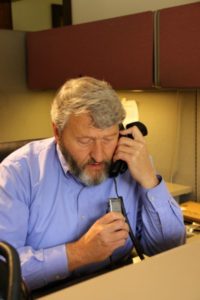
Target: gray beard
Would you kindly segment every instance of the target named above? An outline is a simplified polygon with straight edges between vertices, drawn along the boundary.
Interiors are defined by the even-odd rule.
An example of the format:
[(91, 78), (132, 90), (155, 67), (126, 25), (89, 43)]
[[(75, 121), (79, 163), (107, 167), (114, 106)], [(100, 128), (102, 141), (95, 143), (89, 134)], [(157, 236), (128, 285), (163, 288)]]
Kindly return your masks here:
[(108, 178), (109, 174), (109, 171), (111, 163), (110, 161), (105, 161), (103, 162), (105, 166), (104, 170), (101, 172), (97, 172), (93, 177), (86, 173), (85, 168), (88, 164), (89, 164), (97, 162), (92, 158), (89, 159), (83, 166), (79, 166), (76, 162), (73, 157), (69, 152), (64, 146), (62, 141), (60, 139), (59, 143), (59, 146), (62, 153), (71, 173), (83, 183), (87, 186), (91, 186), (100, 184), (101, 183)]

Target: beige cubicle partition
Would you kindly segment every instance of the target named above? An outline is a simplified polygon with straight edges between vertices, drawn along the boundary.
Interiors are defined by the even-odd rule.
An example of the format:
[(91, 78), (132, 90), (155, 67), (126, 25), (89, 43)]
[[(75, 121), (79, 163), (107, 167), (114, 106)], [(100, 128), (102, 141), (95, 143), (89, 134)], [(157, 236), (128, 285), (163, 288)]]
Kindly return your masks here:
[(73, 300), (79, 299), (96, 300), (123, 300), (121, 299), (131, 300), (135, 299), (140, 300), (193, 300), (200, 300), (200, 237), (195, 237), (190, 240), (190, 242), (185, 245), (178, 247), (147, 259), (138, 264), (130, 265), (103, 275), (61, 290), (37, 299), (46, 300), (68, 299)]

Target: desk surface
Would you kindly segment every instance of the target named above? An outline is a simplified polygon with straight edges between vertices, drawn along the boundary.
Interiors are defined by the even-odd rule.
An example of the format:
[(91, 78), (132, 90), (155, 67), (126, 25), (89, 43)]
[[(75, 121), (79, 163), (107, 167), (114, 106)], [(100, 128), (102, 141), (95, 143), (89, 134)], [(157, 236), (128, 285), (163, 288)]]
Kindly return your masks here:
[(78, 284), (56, 292), (44, 297), (38, 299), (43, 300), (50, 300), (67, 299), (74, 300), (78, 299), (97, 300), (109, 300), (113, 299), (118, 300), (126, 299), (153, 300), (180, 300), (200, 300), (200, 286), (199, 282), (200, 274), (200, 238), (195, 238), (183, 246), (178, 247), (155, 256), (147, 259), (136, 265), (130, 265)]
[(188, 194), (192, 192), (192, 187), (190, 186), (183, 185), (174, 183), (166, 182), (167, 187), (171, 194), (175, 197), (175, 196), (179, 196), (184, 194)]

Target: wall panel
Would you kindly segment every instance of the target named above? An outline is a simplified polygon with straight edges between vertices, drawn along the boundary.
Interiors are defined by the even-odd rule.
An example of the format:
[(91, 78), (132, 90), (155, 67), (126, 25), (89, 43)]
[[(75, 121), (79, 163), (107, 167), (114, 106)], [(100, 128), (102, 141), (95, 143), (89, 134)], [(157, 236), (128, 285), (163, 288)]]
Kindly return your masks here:
[(28, 80), (28, 84), (31, 89), (53, 89), (57, 88), (67, 79), (86, 75), (109, 81), (115, 89), (151, 88), (153, 84), (153, 12), (144, 13), (78, 25), (67, 26), (60, 28), (37, 32), (31, 32), (27, 33)]

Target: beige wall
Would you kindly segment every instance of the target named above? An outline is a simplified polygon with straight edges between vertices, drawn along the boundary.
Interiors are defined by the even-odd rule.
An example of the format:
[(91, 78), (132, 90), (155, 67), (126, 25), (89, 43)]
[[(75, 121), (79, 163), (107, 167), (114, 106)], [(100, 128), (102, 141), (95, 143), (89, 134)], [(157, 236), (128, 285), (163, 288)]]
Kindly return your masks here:
[(119, 16), (146, 11), (153, 11), (168, 7), (185, 4), (197, 2), (198, 1), (186, 0), (161, 0), (163, 1), (157, 0), (125, 0), (103, 0), (99, 1), (91, 0), (72, 0), (73, 18), (73, 24), (81, 23), (109, 18)]
[(52, 132), (49, 112), (52, 99), (54, 93), (50, 92), (40, 92), (18, 91), (10, 93), (11, 92), (5, 90), (2, 94), (0, 90), (0, 117), (1, 123), (0, 138), (0, 142), (5, 141), (21, 140), (26, 139), (45, 137), (48, 137), (52, 135)]
[(119, 95), (128, 99), (135, 99), (138, 105), (140, 120), (146, 124), (150, 134), (146, 137), (150, 153), (152, 155), (155, 167), (164, 177), (168, 181), (192, 186), (195, 191), (195, 116), (196, 112), (195, 107), (195, 97), (196, 93), (193, 91), (175, 91), (173, 92), (145, 92), (141, 93), (125, 92), (119, 92)]
[[(189, 3), (198, 2), (193, 0), (162, 0), (164, 1), (156, 0), (151, 1), (147, 0), (87, 0), (71, 0), (72, 6), (72, 14), (73, 24), (82, 23), (125, 15), (136, 13), (149, 10), (154, 11), (160, 9), (177, 5), (185, 4)], [(15, 30), (34, 31), (47, 29), (51, 27), (51, 4), (61, 4), (63, 0), (53, 0), (55, 1), (47, 0), (22, 0), (18, 1), (13, 1), (12, 5), (13, 27)]]
[(62, 4), (62, 0), (53, 0), (55, 1), (49, 0), (19, 0), (21, 1), (12, 2), (12, 13), (13, 25), (13, 29), (18, 30), (27, 31), (31, 31), (44, 30), (50, 28), (51, 28), (51, 4)]

